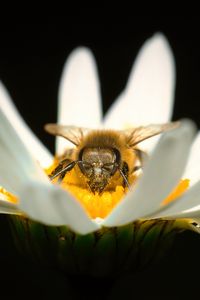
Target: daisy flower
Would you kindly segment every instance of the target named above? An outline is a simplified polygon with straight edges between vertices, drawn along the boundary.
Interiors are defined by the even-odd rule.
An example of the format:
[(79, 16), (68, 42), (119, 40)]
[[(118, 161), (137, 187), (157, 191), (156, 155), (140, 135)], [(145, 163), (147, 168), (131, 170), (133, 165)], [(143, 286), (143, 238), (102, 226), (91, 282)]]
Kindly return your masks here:
[[(50, 182), (48, 175), (55, 166), (57, 157), (63, 154), (65, 150), (71, 146), (67, 140), (56, 136), (56, 155), (55, 159), (23, 121), (2, 83), (0, 89), (0, 187), (0, 212), (11, 215), (10, 220), (16, 242), (23, 251), (33, 252), (42, 260), (50, 255), (56, 265), (73, 273), (86, 273), (96, 275), (106, 275), (137, 265), (146, 265), (154, 256), (159, 257), (164, 248), (168, 247), (175, 233), (187, 229), (198, 231), (198, 219), (200, 215), (199, 185), (200, 169), (198, 165), (200, 137), (193, 122), (189, 120), (182, 120), (179, 127), (162, 135), (160, 139), (154, 137), (141, 143), (139, 147), (151, 155), (141, 175), (128, 192), (118, 185), (113, 193), (106, 191), (101, 195), (93, 194), (88, 190), (78, 187), (71, 171), (61, 185)], [(78, 48), (72, 52), (65, 65), (59, 89), (58, 102), (58, 124), (71, 125), (90, 128), (105, 128), (120, 129), (158, 123), (167, 123), (172, 115), (175, 79), (175, 69), (173, 56), (168, 43), (164, 36), (158, 33), (144, 43), (137, 57), (125, 89), (103, 117), (102, 115), (100, 89), (95, 62), (92, 54), (88, 48)]]

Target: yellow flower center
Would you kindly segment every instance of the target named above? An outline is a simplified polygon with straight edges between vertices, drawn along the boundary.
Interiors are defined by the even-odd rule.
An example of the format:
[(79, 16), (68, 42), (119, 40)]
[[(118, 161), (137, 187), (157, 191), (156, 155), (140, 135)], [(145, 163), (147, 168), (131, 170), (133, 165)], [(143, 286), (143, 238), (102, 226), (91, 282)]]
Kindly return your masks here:
[(162, 203), (164, 205), (165, 205), (175, 200), (180, 196), (189, 188), (190, 180), (188, 179), (182, 179), (172, 192), (171, 192), (167, 198), (166, 197)]
[[(76, 167), (67, 173), (62, 181), (61, 186), (73, 195), (81, 204), (92, 219), (98, 218), (105, 218), (112, 210), (123, 198), (128, 191), (128, 189), (123, 187), (121, 179), (117, 178), (117, 179), (113, 178), (114, 183), (110, 189), (102, 192), (101, 194), (97, 193), (92, 193), (89, 189), (87, 184), (85, 176), (78, 171), (78, 167)], [(164, 205), (168, 204), (169, 202), (173, 201), (179, 197), (182, 193), (186, 191), (189, 186), (189, 179), (182, 179), (178, 185), (162, 203)], [(56, 159), (54, 163), (50, 168), (46, 170), (47, 174), (50, 174), (57, 165)], [(134, 183), (137, 178), (133, 175), (132, 178), (129, 178), (130, 183)], [(53, 179), (53, 183), (57, 183), (57, 179)]]
[[(111, 188), (102, 192), (101, 194), (97, 193), (92, 193), (87, 186), (85, 177), (78, 171), (77, 167), (68, 172), (62, 181), (61, 186), (73, 195), (81, 204), (92, 219), (99, 218), (105, 218), (112, 210), (123, 198), (128, 191), (128, 189), (123, 187), (121, 183), (117, 177), (117, 179), (113, 178)], [(179, 183), (166, 199), (163, 200), (162, 205), (165, 205), (175, 200), (188, 189), (189, 185), (189, 179), (182, 179)], [(7, 191), (2, 187), (0, 187), (0, 194), (4, 196), (4, 200), (14, 203), (18, 203), (18, 198), (14, 195)], [(46, 172), (48, 176), (57, 165), (56, 159), (54, 164), (47, 169)], [(133, 185), (136, 179), (137, 179), (134, 175), (130, 180)], [(52, 183), (56, 183), (58, 179), (54, 179)]]
[(1, 193), (4, 197), (3, 196), (4, 200), (14, 203), (18, 203), (18, 198), (16, 196), (9, 192), (7, 190), (0, 186), (0, 195)]

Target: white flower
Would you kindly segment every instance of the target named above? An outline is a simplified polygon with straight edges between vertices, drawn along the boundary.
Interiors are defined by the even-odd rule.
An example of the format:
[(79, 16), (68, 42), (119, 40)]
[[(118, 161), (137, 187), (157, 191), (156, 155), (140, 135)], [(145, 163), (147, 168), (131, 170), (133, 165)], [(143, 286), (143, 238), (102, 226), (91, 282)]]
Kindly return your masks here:
[[(180, 128), (164, 134), (159, 141), (155, 138), (143, 143), (143, 147), (149, 150), (153, 149), (150, 160), (145, 166), (143, 175), (136, 185), (112, 211), (104, 220), (91, 220), (80, 203), (68, 193), (58, 186), (52, 184), (43, 170), (52, 163), (53, 157), (27, 126), (16, 109), (2, 83), (0, 89), (0, 186), (17, 196), (19, 200), (17, 204), (9, 202), (2, 192), (0, 202), (0, 209), (2, 213), (16, 214), (20, 213), (44, 224), (57, 226), (66, 225), (76, 232), (83, 234), (95, 231), (104, 226), (109, 227), (118, 226), (129, 223), (141, 218), (200, 218), (200, 181), (200, 165), (198, 161), (200, 157), (199, 147), (200, 141), (200, 135), (195, 136), (196, 130), (194, 124), (188, 120), (183, 120)], [(101, 127), (112, 128), (122, 128), (127, 125), (143, 125), (151, 123), (164, 123), (170, 120), (172, 111), (175, 79), (174, 60), (168, 43), (162, 34), (156, 34), (144, 44), (137, 58), (125, 89), (109, 110), (103, 120), (102, 115), (99, 83), (95, 63), (91, 52), (85, 48), (78, 48), (70, 56), (64, 68), (59, 91), (58, 123), (95, 128)], [(182, 177), (191, 179), (191, 188), (171, 204), (162, 205), (163, 201), (178, 184)], [(67, 146), (67, 141), (56, 137), (56, 149), (58, 155)]]

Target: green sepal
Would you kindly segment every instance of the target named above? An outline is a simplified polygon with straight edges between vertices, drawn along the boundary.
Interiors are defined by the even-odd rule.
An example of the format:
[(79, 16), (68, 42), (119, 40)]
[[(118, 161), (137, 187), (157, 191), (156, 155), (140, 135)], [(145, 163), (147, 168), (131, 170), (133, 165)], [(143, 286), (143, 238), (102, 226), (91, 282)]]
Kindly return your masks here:
[(63, 271), (72, 274), (76, 274), (76, 262), (73, 250), (73, 244), (75, 236), (75, 234), (68, 228), (64, 226), (58, 228), (58, 246), (57, 253), (54, 255), (57, 257), (57, 261), (58, 263), (57, 267)]
[(115, 276), (123, 272), (130, 271), (138, 271), (150, 264), (159, 260), (169, 249), (177, 233), (186, 229), (188, 226), (184, 220), (166, 220), (162, 219), (154, 220), (139, 220), (124, 226), (109, 228), (103, 228), (96, 232), (90, 234), (84, 235), (77, 234), (65, 226), (58, 227), (48, 226), (17, 216), (13, 216), (9, 218), (15, 242), (21, 253), (26, 254), (41, 264), (60, 269), (68, 274), (78, 275), (86, 275), (98, 277)]
[(131, 224), (119, 227), (116, 230), (116, 234), (117, 252), (117, 258), (116, 256), (118, 268), (122, 267), (122, 268), (124, 267), (124, 263), (127, 259), (127, 257), (129, 254), (131, 250), (133, 243), (134, 235), (134, 231), (135, 227), (134, 223), (132, 224)]
[(100, 232), (99, 237), (97, 233), (96, 243), (93, 254), (93, 263), (91, 269), (91, 274), (94, 276), (104, 276), (111, 275), (115, 267), (116, 244), (116, 237), (113, 231), (109, 230), (107, 231)]
[(93, 259), (93, 255), (95, 244), (95, 235), (93, 234), (89, 234), (85, 235), (76, 235), (74, 242), (73, 249), (74, 256), (77, 264), (77, 273), (82, 274), (88, 274), (90, 269), (91, 264)]

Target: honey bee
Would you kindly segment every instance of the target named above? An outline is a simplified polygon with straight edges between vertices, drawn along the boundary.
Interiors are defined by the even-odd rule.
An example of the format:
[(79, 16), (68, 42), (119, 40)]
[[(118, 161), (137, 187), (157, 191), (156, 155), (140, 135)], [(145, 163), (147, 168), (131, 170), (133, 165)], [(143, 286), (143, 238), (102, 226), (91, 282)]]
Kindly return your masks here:
[[(86, 180), (86, 184), (92, 193), (96, 192), (100, 194), (111, 186), (114, 177), (121, 177), (123, 187), (130, 187), (130, 178), (138, 169), (142, 168), (145, 152), (144, 152), (136, 146), (143, 141), (166, 131), (176, 128), (179, 124), (179, 122), (170, 122), (172, 123), (150, 125), (127, 129), (128, 130), (94, 130), (86, 128), (71, 126), (66, 126), (55, 124), (45, 124), (45, 130), (50, 134), (63, 137), (73, 144), (76, 147), (68, 149), (58, 158), (59, 162), (58, 166), (57, 166), (48, 177), (52, 180), (57, 177), (59, 182), (61, 182), (67, 173), (74, 168), (83, 175)], [(139, 161), (139, 165), (135, 163)]]

